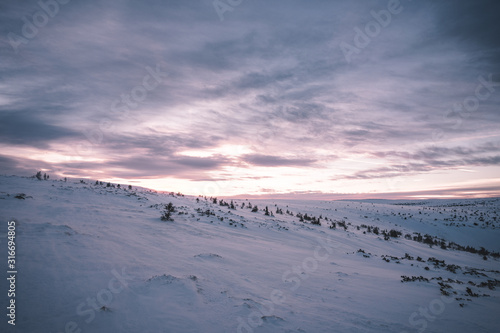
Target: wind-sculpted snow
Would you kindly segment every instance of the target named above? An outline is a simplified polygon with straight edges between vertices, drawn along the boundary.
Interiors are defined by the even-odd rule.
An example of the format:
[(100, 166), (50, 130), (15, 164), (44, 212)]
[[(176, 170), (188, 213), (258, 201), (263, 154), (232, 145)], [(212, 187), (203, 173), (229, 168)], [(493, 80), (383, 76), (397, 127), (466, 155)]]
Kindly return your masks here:
[[(500, 199), (400, 201), (318, 201), (235, 199), (184, 196), (179, 193), (161, 193), (145, 189), (101, 185), (90, 181), (40, 181), (29, 178), (0, 176), (0, 193), (1, 245), (6, 248), (7, 222), (15, 219), (17, 228), (17, 263), (18, 269), (16, 327), (11, 327), (4, 318), (1, 324), (1, 332), (406, 332), (493, 332), (499, 328), (498, 309), (500, 305), (500, 241)], [(9, 286), (4, 278), (0, 286), (5, 293)], [(162, 220), (166, 209), (170, 212), (169, 218)]]

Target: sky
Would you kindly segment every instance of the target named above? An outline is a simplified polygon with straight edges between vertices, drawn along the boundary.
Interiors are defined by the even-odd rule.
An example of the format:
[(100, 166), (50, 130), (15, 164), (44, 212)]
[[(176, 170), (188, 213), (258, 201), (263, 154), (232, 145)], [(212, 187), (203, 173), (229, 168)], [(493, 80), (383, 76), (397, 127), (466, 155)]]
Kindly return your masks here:
[(56, 179), (63, 177), (97, 179), (195, 195), (218, 196), (258, 195), (271, 197), (358, 198), (488, 197), (500, 194), (500, 2), (480, 0), (413, 1), (409, 0), (362, 1), (304, 0), (273, 1), (249, 0), (79, 1), (57, 0), (28, 1), (6, 0), (0, 3), (0, 173), (30, 176), (41, 170)]

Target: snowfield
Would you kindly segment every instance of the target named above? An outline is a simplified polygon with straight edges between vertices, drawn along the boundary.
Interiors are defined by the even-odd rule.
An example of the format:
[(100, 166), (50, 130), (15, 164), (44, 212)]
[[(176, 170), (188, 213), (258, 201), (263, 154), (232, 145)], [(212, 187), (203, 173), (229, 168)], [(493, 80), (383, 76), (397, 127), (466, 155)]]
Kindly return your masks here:
[[(145, 189), (101, 185), (89, 180), (45, 181), (14, 176), (0, 176), (0, 237), (4, 273), (7, 277), (7, 237), (9, 220), (16, 222), (16, 309), (15, 326), (9, 324), (7, 314), (9, 282), (4, 278), (0, 284), (3, 310), (0, 332), (395, 332), (500, 332), (500, 198), (451, 200), (402, 201), (320, 201), (232, 199), (235, 209), (230, 208), (231, 200), (188, 196), (171, 193), (161, 193)], [(166, 204), (171, 202), (175, 208), (169, 221), (160, 220)]]

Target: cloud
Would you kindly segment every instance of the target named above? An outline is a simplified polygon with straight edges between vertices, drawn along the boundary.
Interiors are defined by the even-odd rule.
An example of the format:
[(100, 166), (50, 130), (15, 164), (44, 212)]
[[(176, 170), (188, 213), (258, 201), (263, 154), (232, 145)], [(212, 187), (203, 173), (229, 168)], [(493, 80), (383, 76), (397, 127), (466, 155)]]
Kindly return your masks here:
[(14, 111), (16, 112), (0, 111), (0, 141), (12, 145), (26, 145), (41, 148), (48, 148), (50, 142), (76, 137), (77, 133), (73, 130), (63, 127), (51, 124), (46, 122), (42, 119), (33, 111)]
[(49, 167), (51, 171), (58, 171), (70, 175), (78, 175), (79, 170), (89, 170), (89, 175), (94, 178), (114, 178), (133, 179), (137, 178), (144, 179), (154, 179), (169, 178), (186, 179), (196, 181), (204, 179), (216, 180), (208, 173), (212, 171), (217, 171), (224, 166), (232, 164), (226, 158), (210, 157), (192, 157), (176, 156), (170, 157), (154, 156), (147, 156), (136, 154), (133, 156), (117, 156), (103, 162), (99, 161), (91, 162), (72, 161), (60, 163), (54, 163)]
[(12, 158), (0, 155), (0, 169), (5, 173), (9, 173), (13, 172), (18, 171), (19, 165), (18, 161)]
[(116, 171), (120, 178), (142, 178), (145, 174), (149, 178), (174, 177), (188, 179), (194, 178), (197, 179), (204, 175), (206, 171), (211, 171), (219, 169), (223, 165), (228, 163), (227, 159), (214, 157), (207, 158), (195, 157), (153, 157), (145, 158), (141, 156), (127, 158), (121, 158), (115, 161), (108, 162), (101, 166), (105, 169), (119, 169)]
[(458, 41), (458, 44), (468, 48), (470, 52), (474, 52), (476, 60), (483, 60), (494, 66), (498, 72), (500, 68), (500, 42), (498, 38), (500, 32), (500, 28), (497, 23), (498, 19), (497, 13), (500, 11), (500, 5), (498, 1), (490, 0), (481, 0), (472, 2), (464, 0), (458, 1), (446, 1), (437, 8), (440, 8), (439, 15), (440, 20), (439, 31), (440, 34)]
[[(226, 14), (222, 23), (210, 0), (191, 2), (150, 0), (140, 3), (129, 1), (113, 2), (96, 0), (83, 2), (69, 2), (15, 53), (7, 37), (10, 32), (22, 35), (23, 16), (31, 17), (39, 8), (36, 2), (6, 2), (0, 15), (0, 56), (0, 144), (12, 150), (16, 147), (32, 148), (68, 157), (67, 168), (67, 172), (84, 175), (92, 173), (113, 177), (176, 177), (194, 180), (225, 179), (216, 173), (229, 166), (247, 164), (243, 173), (225, 177), (251, 183), (253, 166), (311, 168), (326, 165), (325, 156), (344, 158), (360, 154), (378, 163), (386, 163), (383, 168), (352, 169), (346, 172), (335, 164), (328, 164), (328, 174), (341, 174), (348, 179), (367, 179), (426, 173), (463, 167), (481, 167), (497, 163), (497, 147), (480, 146), (498, 135), (500, 92), (499, 87), (470, 114), (450, 113), (454, 106), (475, 95), (479, 76), (496, 78), (500, 72), (498, 28), (495, 19), (500, 5), (495, 1), (401, 1), (404, 9), (347, 63), (339, 47), (341, 42), (354, 43), (355, 27), (362, 28), (373, 19), (370, 11), (387, 9), (387, 0), (374, 0), (369, 3), (325, 0), (275, 2), (247, 1)], [(184, 156), (187, 150), (210, 151), (229, 145), (245, 146), (245, 155), (218, 154), (202, 158)], [(143, 96), (137, 96), (150, 68), (158, 67), (165, 73), (163, 82)], [(112, 104), (136, 97), (127, 113), (113, 112)], [(88, 152), (80, 152), (79, 145), (91, 146)], [(20, 150), (16, 158), (22, 159), (28, 150)], [(309, 182), (297, 175), (297, 185)], [(433, 134), (443, 133), (439, 141)], [(104, 129), (103, 120), (112, 126)]]
[(438, 170), (442, 171), (447, 170), (474, 166), (479, 167), (496, 166), (500, 164), (500, 143), (496, 142), (488, 142), (474, 147), (455, 147), (451, 148), (443, 147), (430, 147), (418, 150), (414, 153), (405, 151), (392, 151), (370, 152), (369, 154), (379, 159), (384, 159), (388, 161), (384, 167), (370, 168), (359, 171), (349, 175), (345, 175), (340, 178), (347, 179), (367, 179), (388, 178), (420, 174)]
[(242, 160), (247, 163), (255, 166), (274, 167), (281, 167), (285, 166), (292, 167), (310, 167), (317, 161), (312, 159), (292, 158), (287, 158), (276, 156), (268, 155), (252, 154), (242, 156)]
[(38, 171), (42, 169), (47, 170), (54, 170), (52, 164), (28, 158), (23, 158), (15, 157), (4, 155), (0, 155), (0, 169), (3, 174), (12, 175), (26, 176), (30, 176), (34, 175)]
[(487, 142), (474, 147), (469, 147), (457, 146), (449, 148), (450, 147), (443, 147), (433, 146), (420, 149), (413, 153), (406, 151), (392, 151), (372, 152), (368, 153), (379, 158), (395, 157), (401, 159), (424, 161), (432, 162), (433, 161), (444, 158), (459, 157), (464, 157), (473, 158), (479, 154), (490, 153), (500, 153), (500, 142)]
[(376, 193), (333, 193), (317, 191), (291, 191), (287, 193), (276, 193), (267, 189), (262, 189), (262, 194), (257, 195), (247, 194), (240, 194), (226, 198), (264, 199), (281, 200), (317, 200), (388, 200), (388, 204), (395, 204), (400, 202), (400, 200), (433, 199), (473, 198), (486, 198), (490, 197), (495, 198), (500, 191), (500, 184), (498, 181), (494, 184), (486, 186), (477, 186), (447, 187), (443, 188), (417, 191), (407, 191)]

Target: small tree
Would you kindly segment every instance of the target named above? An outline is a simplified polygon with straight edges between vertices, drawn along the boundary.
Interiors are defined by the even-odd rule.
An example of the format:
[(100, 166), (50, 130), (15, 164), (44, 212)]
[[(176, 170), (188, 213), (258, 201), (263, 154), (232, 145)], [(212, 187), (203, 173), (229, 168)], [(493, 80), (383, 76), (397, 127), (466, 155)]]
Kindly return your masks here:
[(392, 229), (389, 232), (389, 236), (394, 238), (398, 238), (402, 233), (399, 231)]
[(164, 221), (173, 221), (173, 219), (171, 217), (172, 213), (175, 211), (175, 207), (171, 202), (166, 205), (165, 204), (165, 209), (163, 213), (162, 212), (161, 220)]
[(258, 206), (257, 205), (253, 206), (253, 207), (251, 211), (252, 212), (258, 212)]
[(38, 180), (42, 180), (42, 175), (41, 171), (38, 171), (35, 176)]
[(434, 244), (433, 238), (431, 236), (426, 234), (424, 237), (425, 237), (423, 241), (423, 243), (427, 244), (431, 246)]
[(171, 216), (171, 212), (167, 211), (165, 211), (162, 213), (161, 220), (164, 221), (172, 221)]

